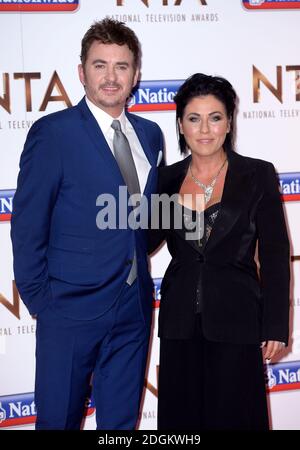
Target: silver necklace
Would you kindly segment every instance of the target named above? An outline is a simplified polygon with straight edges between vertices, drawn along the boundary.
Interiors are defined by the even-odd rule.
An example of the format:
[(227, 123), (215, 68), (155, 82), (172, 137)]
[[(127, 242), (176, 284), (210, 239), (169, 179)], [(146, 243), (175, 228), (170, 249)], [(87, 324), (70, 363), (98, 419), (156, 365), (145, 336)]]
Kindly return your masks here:
[(206, 185), (199, 180), (193, 175), (191, 167), (191, 163), (189, 167), (189, 168), (191, 176), (194, 182), (204, 190), (204, 195), (205, 203), (208, 203), (211, 198), (216, 181), (227, 161), (227, 157), (225, 159), (221, 166), (216, 175), (213, 179), (210, 184)]

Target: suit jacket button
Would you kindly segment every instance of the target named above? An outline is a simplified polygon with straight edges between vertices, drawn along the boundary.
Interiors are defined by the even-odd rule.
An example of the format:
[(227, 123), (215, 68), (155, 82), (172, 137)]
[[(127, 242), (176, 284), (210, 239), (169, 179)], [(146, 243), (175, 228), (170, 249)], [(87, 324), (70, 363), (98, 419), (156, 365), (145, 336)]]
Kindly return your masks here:
[(128, 259), (126, 262), (126, 265), (132, 265), (133, 261), (132, 259)]

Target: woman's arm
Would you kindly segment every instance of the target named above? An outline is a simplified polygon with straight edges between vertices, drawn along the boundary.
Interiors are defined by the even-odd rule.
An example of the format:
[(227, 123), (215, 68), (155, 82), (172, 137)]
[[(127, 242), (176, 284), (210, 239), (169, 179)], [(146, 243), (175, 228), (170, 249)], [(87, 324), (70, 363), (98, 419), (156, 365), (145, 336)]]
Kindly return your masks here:
[(257, 218), (258, 236), (258, 253), (260, 265), (260, 273), (263, 301), (262, 341), (273, 341), (284, 342), (287, 346), (289, 331), (289, 294), (290, 272), (289, 268), (290, 258), (289, 242), (277, 176), (273, 165), (267, 162), (260, 174), (260, 179), (263, 185), (264, 192), (258, 206)]

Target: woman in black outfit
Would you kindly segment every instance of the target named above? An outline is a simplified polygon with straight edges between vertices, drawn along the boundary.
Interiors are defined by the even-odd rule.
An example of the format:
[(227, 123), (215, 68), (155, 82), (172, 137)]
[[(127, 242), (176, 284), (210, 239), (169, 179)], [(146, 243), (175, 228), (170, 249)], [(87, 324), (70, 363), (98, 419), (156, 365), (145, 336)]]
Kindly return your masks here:
[[(237, 96), (230, 83), (223, 78), (194, 73), (180, 88), (175, 98), (180, 149), (184, 153), (189, 151), (190, 155), (180, 162), (161, 168), (159, 175), (159, 194), (178, 195), (177, 200), (171, 203), (170, 226), (162, 225), (167, 209), (165, 205), (160, 212), (159, 229), (152, 229), (149, 234), (150, 253), (165, 239), (172, 258), (162, 282), (159, 320), (160, 358), (158, 406), (158, 430), (265, 430), (269, 427), (267, 410), (263, 361), (261, 348), (264, 347), (264, 359), (271, 360), (288, 342), (289, 296), (289, 244), (277, 178), (273, 165), (268, 162), (239, 155), (233, 151), (234, 116)], [(259, 264), (254, 261), (257, 248)], [(179, 215), (183, 226), (178, 227)], [(191, 230), (199, 233), (191, 236)]]

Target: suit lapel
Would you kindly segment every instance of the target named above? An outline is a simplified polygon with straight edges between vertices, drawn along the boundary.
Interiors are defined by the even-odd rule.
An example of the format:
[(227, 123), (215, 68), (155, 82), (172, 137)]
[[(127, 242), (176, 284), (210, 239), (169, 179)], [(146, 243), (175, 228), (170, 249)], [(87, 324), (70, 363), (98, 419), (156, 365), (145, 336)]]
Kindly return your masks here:
[(122, 176), (118, 165), (113, 155), (101, 130), (95, 118), (89, 109), (84, 98), (79, 102), (78, 106), (81, 112), (82, 119), (84, 128), (89, 136), (96, 149), (98, 154), (103, 160), (106, 167), (105, 170), (109, 170), (112, 175), (112, 178), (120, 185), (124, 185), (126, 184)]
[(220, 210), (215, 222), (209, 238), (205, 248), (205, 252), (209, 251), (217, 245), (230, 231), (236, 223), (246, 204), (249, 197), (249, 191), (248, 186), (251, 185), (253, 176), (253, 170), (249, 168), (244, 158), (241, 156), (231, 151), (228, 154), (228, 168), (225, 180)]
[[(95, 118), (89, 109), (84, 98), (77, 105), (81, 113), (83, 121), (83, 126), (95, 147), (99, 155), (103, 160), (105, 165), (112, 175), (112, 177), (118, 185), (124, 185), (126, 184), (122, 176), (118, 165), (97, 122)], [(144, 128), (139, 122), (136, 117), (129, 113), (126, 113), (127, 118), (131, 123), (136, 133), (147, 158), (151, 164), (151, 168), (148, 177), (148, 179), (143, 193), (151, 192), (151, 188), (156, 165), (155, 157), (156, 153), (151, 150)]]
[[(166, 193), (170, 196), (174, 194), (178, 194), (180, 190), (182, 184), (185, 178), (191, 159), (190, 154), (189, 156), (172, 166), (167, 166), (160, 169), (160, 174), (164, 174), (164, 177), (160, 176), (159, 183), (159, 191), (162, 193)], [(169, 167), (172, 168), (168, 175)]]
[[(166, 192), (169, 196), (176, 195), (179, 193), (182, 184), (186, 176), (191, 160), (191, 154), (183, 160), (176, 166), (176, 171), (171, 176), (172, 182), (170, 183), (166, 180), (161, 180), (161, 185), (159, 191), (162, 192)], [(180, 227), (182, 228), (174, 228), (174, 232), (184, 240), (192, 247), (198, 252), (202, 252), (195, 240), (190, 240), (186, 239), (187, 229)], [(172, 214), (178, 214), (182, 213), (178, 207), (174, 206), (175, 211), (172, 211)], [(168, 188), (166, 189), (163, 188), (164, 181), (166, 181)]]

